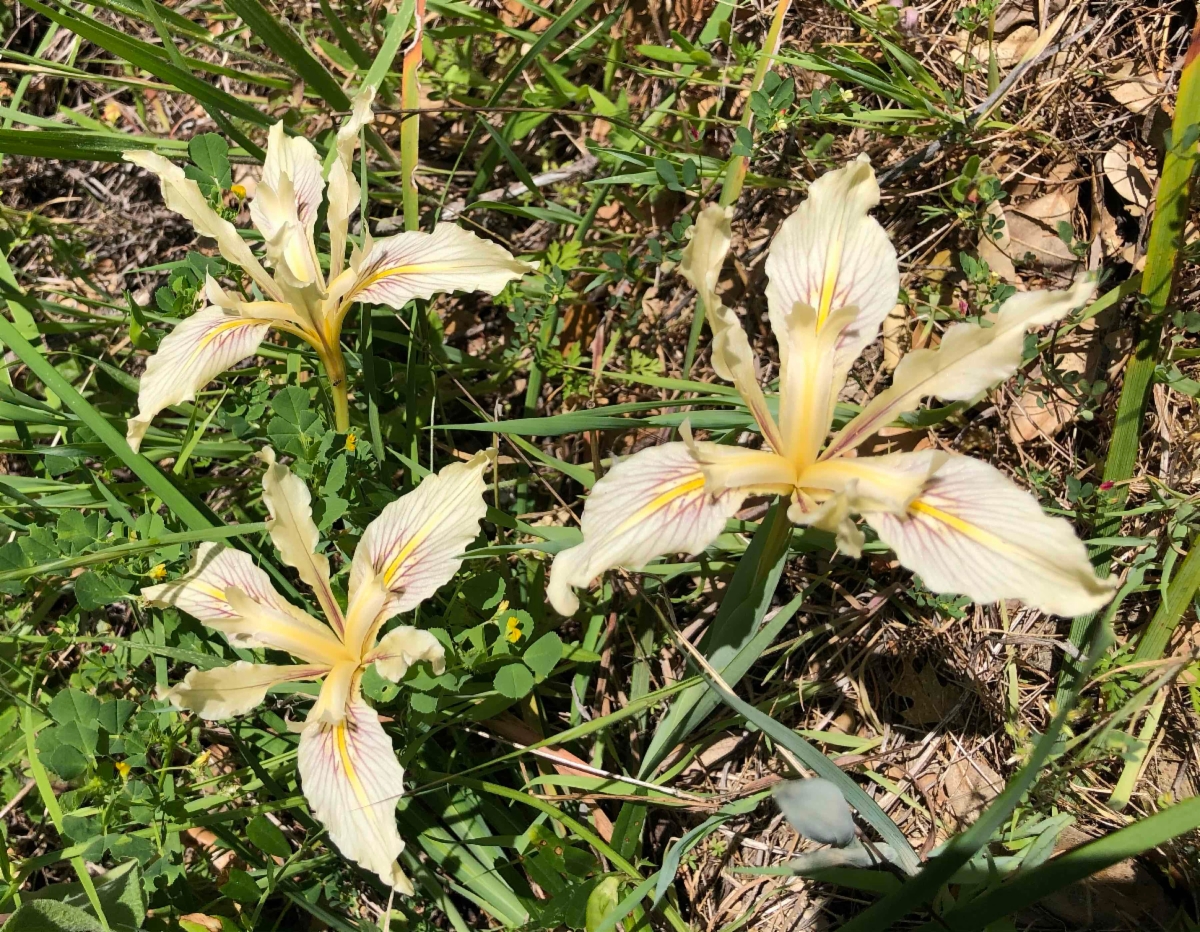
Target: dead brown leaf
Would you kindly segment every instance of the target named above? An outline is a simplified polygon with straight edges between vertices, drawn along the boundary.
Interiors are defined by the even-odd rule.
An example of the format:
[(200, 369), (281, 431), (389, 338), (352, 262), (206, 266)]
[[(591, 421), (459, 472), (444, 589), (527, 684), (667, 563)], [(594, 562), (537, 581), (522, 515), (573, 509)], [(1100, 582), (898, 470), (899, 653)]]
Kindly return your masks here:
[(962, 696), (964, 690), (953, 682), (943, 683), (933, 663), (927, 662), (918, 670), (910, 660), (905, 660), (903, 669), (893, 686), (895, 694), (910, 701), (911, 705), (901, 713), (906, 722), (915, 725), (926, 725), (941, 722), (950, 714)]
[(961, 829), (972, 822), (988, 803), (1002, 791), (1005, 785), (1005, 779), (988, 765), (980, 754), (969, 757), (959, 757), (946, 768), (941, 781), (942, 790), (949, 808)]
[(1108, 93), (1118, 102), (1134, 113), (1141, 114), (1157, 102), (1163, 95), (1163, 84), (1150, 70), (1136, 71), (1132, 63), (1126, 63), (1106, 77), (1104, 86)]
[(1023, 179), (1012, 188), (1008, 205), (1003, 207), (995, 203), (989, 206), (989, 212), (1005, 220), (1002, 232), (994, 240), (981, 236), (980, 255), (1003, 280), (1016, 284), (1022, 283), (1014, 268), (1016, 263), (1027, 262), (1040, 271), (1062, 270), (1074, 266), (1078, 261), (1068, 245), (1058, 234), (1059, 225), (1065, 222), (1074, 229), (1073, 216), (1078, 204), (1077, 162), (1070, 159), (1054, 164), (1042, 178)]
[(1140, 217), (1146, 213), (1153, 197), (1154, 183), (1157, 177), (1156, 171), (1147, 165), (1146, 161), (1123, 142), (1117, 142), (1106, 153), (1103, 160), (1104, 174), (1115, 191), (1128, 205), (1126, 209), (1131, 216)]
[[(1048, 393), (1043, 388), (1042, 370), (1040, 366), (1034, 369), (1030, 383), (1009, 411), (1009, 437), (1015, 444), (1022, 444), (1053, 437), (1075, 419), (1079, 404), (1063, 386), (1051, 385)], [(1097, 320), (1093, 318), (1083, 322), (1061, 345), (1062, 352), (1056, 355), (1055, 368), (1060, 372), (1078, 373), (1085, 378), (1092, 378), (1099, 364), (1102, 345), (1098, 337)]]
[(1009, 255), (1015, 260), (1032, 258), (1032, 263), (1044, 269), (1059, 269), (1073, 266), (1077, 260), (1066, 243), (1057, 234), (1057, 224), (1064, 221), (1070, 224), (1077, 197), (1077, 188), (1069, 191), (1057, 189), (1006, 212), (1010, 248)]
[[(1026, 24), (1034, 25), (1038, 23), (1038, 11), (1033, 0), (1009, 0), (998, 5), (995, 23), (995, 34), (1001, 37), (1016, 27)], [(1058, 15), (1067, 5), (1068, 0), (1044, 0), (1040, 4), (1042, 15), (1047, 19)]]
[(1003, 40), (995, 45), (995, 53), (998, 65), (1004, 68), (1009, 68), (1018, 63), (1028, 50), (1037, 42), (1039, 35), (1038, 29), (1031, 25), (1024, 25), (1018, 27)]
[(706, 772), (736, 751), (743, 741), (743, 737), (731, 735), (720, 739), (715, 742), (698, 755), (684, 770), (683, 774), (694, 774)]
[(220, 932), (224, 928), (220, 919), (203, 913), (190, 913), (179, 917), (179, 923), (190, 923), (210, 932)]

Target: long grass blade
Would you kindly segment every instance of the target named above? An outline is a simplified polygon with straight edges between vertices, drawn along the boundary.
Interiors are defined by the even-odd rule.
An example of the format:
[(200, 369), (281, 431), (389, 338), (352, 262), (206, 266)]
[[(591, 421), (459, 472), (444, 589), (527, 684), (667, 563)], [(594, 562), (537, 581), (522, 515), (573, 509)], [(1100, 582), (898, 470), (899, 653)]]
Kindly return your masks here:
[(226, 0), (226, 5), (249, 26), (253, 34), (299, 74), (309, 88), (335, 110), (347, 110), (350, 106), (350, 100), (335, 77), (311, 54), (288, 24), (274, 16), (257, 0)]
[[(8, 319), (0, 314), (0, 342), (12, 350), (39, 380), (63, 402), (128, 468), (192, 530), (202, 530), (214, 526), (214, 522), (145, 457), (134, 452), (125, 439), (32, 344), (22, 336)], [(24, 296), (0, 280), (0, 290), (7, 298), (20, 302)], [(0, 260), (7, 269), (7, 262), (0, 256)]]
[(219, 110), (231, 116), (264, 126), (270, 122), (269, 118), (255, 107), (212, 85), (165, 59), (155, 47), (68, 9), (55, 9), (37, 0), (22, 0), (23, 4), (87, 40), (128, 61), (132, 64), (196, 98), (210, 111)]
[(98, 565), (176, 544), (220, 540), (232, 537), (262, 533), (267, 530), (265, 522), (254, 522), (204, 530), (165, 534), (118, 545), (94, 552), (0, 572), (0, 582), (58, 574), (80, 567)]
[(972, 901), (918, 928), (917, 932), (972, 932), (989, 928), (991, 923), (1033, 905), (1049, 894), (1200, 827), (1200, 797), (1192, 797), (1115, 832), (1075, 848), (981, 895)]
[(709, 687), (720, 697), (723, 702), (779, 745), (793, 754), (807, 767), (836, 785), (846, 800), (879, 834), (894, 850), (899, 866), (909, 873), (916, 873), (920, 865), (920, 859), (904, 834), (871, 797), (830, 759), (798, 734), (738, 697), (720, 676), (688, 642), (672, 630), (678, 644), (687, 651), (698, 665)]
[[(772, 509), (751, 542), (724, 594), (721, 606), (700, 648), (711, 665), (731, 687), (735, 685), (755, 658), (740, 656), (741, 649), (752, 643), (770, 604), (787, 558), (792, 526), (786, 515), (787, 502), (778, 502)], [(646, 779), (676, 745), (685, 739), (719, 703), (718, 696), (704, 686), (698, 686), (681, 694), (672, 704), (667, 716), (660, 722), (641, 764), (639, 776)], [(729, 665), (739, 659), (735, 676), (730, 674)], [(760, 650), (770, 645), (762, 643)]]
[[(22, 725), (24, 732), (27, 758), (43, 804), (55, 828), (61, 837), (64, 833), (64, 815), (54, 792), (47, 771), (40, 761), (36, 745), (31, 705), (26, 704), (22, 711)], [(93, 881), (82, 856), (74, 855), (69, 860), (95, 914), (105, 932), (109, 932), (111, 927), (106, 917)]]
[[(1143, 417), (1159, 358), (1163, 321), (1176, 284), (1176, 268), (1180, 260), (1191, 197), (1193, 174), (1198, 151), (1194, 130), (1200, 122), (1200, 23), (1196, 24), (1181, 74), (1171, 134), (1173, 140), (1164, 160), (1155, 213), (1150, 232), (1141, 289), (1150, 313), (1142, 324), (1134, 354), (1126, 368), (1113, 433), (1105, 462), (1102, 481), (1113, 484), (1093, 536), (1103, 538), (1118, 536), (1121, 520), (1120, 514), (1128, 494), (1128, 481), (1133, 476), (1140, 445)], [(1069, 638), (1078, 656), (1092, 620), (1087, 616), (1074, 620)], [(1061, 703), (1078, 671), (1070, 658), (1063, 664), (1057, 692)], [(1103, 547), (1092, 553), (1099, 573), (1107, 575), (1111, 548)]]

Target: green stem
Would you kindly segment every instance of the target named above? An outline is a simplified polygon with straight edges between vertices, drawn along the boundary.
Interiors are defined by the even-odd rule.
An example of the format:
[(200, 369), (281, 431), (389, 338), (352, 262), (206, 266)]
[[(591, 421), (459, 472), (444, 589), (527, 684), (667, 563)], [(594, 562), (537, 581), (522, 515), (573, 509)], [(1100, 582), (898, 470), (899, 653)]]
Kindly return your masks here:
[[(539, 361), (539, 355), (547, 350), (557, 330), (559, 314), (559, 304), (556, 299), (551, 305), (538, 335), (536, 347), (531, 361), (523, 408), (524, 416), (535, 414), (543, 383), (544, 373)], [(517, 504), (516, 514), (521, 515), (528, 511), (528, 491), (529, 469), (523, 462), (518, 475)]]
[(1134, 663), (1158, 660), (1163, 654), (1171, 636), (1200, 585), (1200, 547), (1194, 544), (1168, 586), (1165, 596), (1148, 625), (1142, 634), (1133, 657)]
[(377, 461), (381, 464), (386, 460), (386, 447), (382, 433), (378, 402), (378, 388), (375, 381), (373, 346), (373, 322), (371, 310), (368, 306), (360, 311), (360, 337), (358, 347), (362, 362), (363, 384), (367, 398), (368, 423), (371, 434), (371, 443)]
[[(1141, 291), (1148, 313), (1141, 327), (1135, 353), (1126, 370), (1113, 433), (1103, 473), (1103, 482), (1115, 484), (1095, 529), (1095, 538), (1110, 538), (1119, 535), (1122, 512), (1137, 461), (1144, 414), (1160, 352), (1163, 322), (1172, 296), (1190, 202), (1192, 176), (1197, 153), (1196, 140), (1184, 147), (1180, 145), (1191, 128), (1200, 121), (1200, 22), (1192, 36), (1181, 76), (1171, 133), (1173, 144), (1165, 157), (1149, 239)], [(1078, 661), (1068, 658), (1060, 673), (1058, 697), (1064, 699), (1078, 671)], [(1074, 619), (1070, 634), (1071, 645), (1081, 649), (1092, 621), (1091, 615)], [(1100, 575), (1107, 576), (1113, 547), (1103, 546), (1093, 549), (1092, 558)]]
[[(779, 47), (783, 22), (792, 0), (779, 0), (748, 91), (741, 126), (748, 130), (752, 129), (755, 114), (749, 104), (750, 96), (760, 88)], [(736, 201), (742, 189), (751, 156), (736, 155), (732, 157), (727, 167), (719, 200), (720, 206), (729, 206)], [(688, 378), (693, 364), (699, 337), (707, 312), (702, 300), (698, 297), (686, 347), (682, 372), (684, 378)]]
[[(753, 128), (754, 113), (749, 104), (749, 97), (761, 87), (771, 63), (778, 51), (783, 23), (790, 6), (791, 0), (779, 0), (748, 92), (741, 125), (748, 130)], [(738, 197), (743, 186), (750, 159), (748, 156), (734, 156), (727, 167), (722, 190), (719, 202), (721, 206), (728, 206), (734, 203)]]
[[(401, 125), (401, 165), (403, 204), (406, 231), (413, 231), (419, 228), (419, 205), (414, 175), (418, 161), (419, 131), (419, 114), (413, 113), (404, 119)], [(403, 58), (401, 101), (402, 108), (407, 111), (416, 110), (419, 104), (417, 73), (422, 57), (422, 35), (426, 4), (425, 0), (417, 0), (413, 23), (414, 27), (413, 36)]]
[(322, 353), (322, 360), (328, 380), (333, 404), (335, 429), (340, 434), (347, 434), (350, 427), (346, 362), (339, 346), (325, 347)]
[[(1171, 580), (1163, 599), (1148, 625), (1141, 635), (1132, 660), (1134, 664), (1157, 661), (1161, 658), (1173, 633), (1200, 586), (1200, 548), (1194, 545)], [(1120, 811), (1128, 803), (1157, 728), (1165, 699), (1165, 691), (1156, 702), (1137, 737), (1142, 743), (1131, 760), (1126, 761), (1113, 793), (1108, 802), (1109, 808)], [(1132, 736), (1136, 717), (1128, 730)]]

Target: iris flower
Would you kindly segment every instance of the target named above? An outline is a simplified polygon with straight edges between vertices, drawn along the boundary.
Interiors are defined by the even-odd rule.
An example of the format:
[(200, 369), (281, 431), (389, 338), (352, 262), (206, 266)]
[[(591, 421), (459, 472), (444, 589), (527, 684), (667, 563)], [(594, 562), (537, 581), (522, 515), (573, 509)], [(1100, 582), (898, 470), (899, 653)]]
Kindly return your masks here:
[(238, 662), (210, 670), (193, 669), (164, 695), (174, 706), (213, 721), (247, 714), (263, 702), (271, 685), (322, 679), (319, 695), (300, 731), (298, 762), (301, 785), (313, 816), (324, 825), (337, 849), (397, 891), (411, 895), (413, 886), (395, 861), (405, 846), (397, 831), (394, 809), (403, 791), (403, 770), (375, 711), (361, 696), (361, 676), (370, 665), (384, 678), (397, 683), (414, 663), (427, 660), (439, 675), (444, 669), (444, 649), (431, 633), (402, 625), (379, 637), (382, 627), (394, 616), (414, 608), (454, 576), (486, 510), (483, 474), (493, 455), (489, 450), (425, 478), (415, 490), (390, 503), (365, 530), (350, 566), (347, 607), (344, 611), (331, 589), (328, 558), (319, 552), (319, 533), (312, 519), (310, 490), (266, 449), (263, 500), (270, 514), (267, 529), (283, 561), (312, 589), (328, 623), (324, 624), (282, 598), (247, 553), (214, 542), (200, 545), (189, 573), (171, 582), (141, 591), (150, 605), (173, 606), (222, 633), (237, 648), (266, 648), (291, 654), (300, 663), (285, 665)]
[[(338, 432), (349, 430), (346, 366), (340, 343), (342, 323), (354, 302), (401, 308), (410, 300), (453, 291), (481, 291), (493, 295), (537, 265), (517, 260), (506, 249), (450, 223), (438, 224), (433, 233), (412, 231), (373, 241), (368, 232), (361, 250), (355, 243), (346, 268), (349, 221), (360, 203), (360, 188), (354, 177), (353, 160), (361, 128), (372, 121), (373, 89), (367, 88), (355, 98), (353, 111), (337, 132), (336, 149), (326, 178), (316, 149), (307, 138), (286, 136), (282, 121), (271, 127), (262, 174), (250, 207), (251, 220), (264, 239), (267, 270), (232, 224), (218, 215), (185, 170), (154, 153), (142, 150), (124, 152), (124, 159), (157, 175), (167, 207), (190, 221), (198, 233), (216, 240), (221, 256), (244, 271), (262, 297), (251, 300), (225, 291), (210, 275), (206, 282), (207, 307), (176, 325), (149, 359), (140, 385), (137, 416), (128, 421), (127, 440), (136, 451), (154, 417), (163, 409), (195, 398), (196, 392), (223, 371), (253, 355), (271, 327), (298, 337), (313, 346), (329, 379)], [(329, 189), (325, 219), (330, 248), (327, 273), (318, 254), (315, 233), (325, 188)]]
[(879, 201), (879, 189), (867, 158), (861, 158), (814, 181), (806, 201), (780, 226), (766, 262), (769, 321), (780, 348), (778, 421), (768, 408), (748, 339), (734, 312), (723, 306), (714, 289), (732, 238), (728, 211), (714, 205), (702, 211), (680, 267), (706, 309), (713, 336), (711, 362), (718, 376), (733, 382), (761, 430), (765, 450), (693, 440), (685, 424), (682, 440), (646, 449), (618, 462), (592, 489), (582, 516), (583, 542), (555, 556), (549, 586), (550, 601), (561, 614), (572, 614), (579, 605), (575, 590), (614, 566), (638, 569), (661, 554), (700, 552), (713, 542), (749, 494), (791, 497), (787, 515), (794, 524), (834, 531), (839, 549), (857, 558), (865, 539), (854, 518), (858, 514), (934, 592), (963, 594), (980, 603), (1015, 598), (1050, 613), (1071, 616), (1093, 611), (1112, 598), (1112, 583), (1096, 576), (1084, 546), (1066, 520), (1045, 515), (1035, 499), (988, 463), (939, 450), (858, 456), (859, 445), (927, 398), (968, 402), (1013, 374), (1020, 364), (1026, 331), (1057, 321), (1092, 298), (1096, 285), (1083, 281), (1064, 291), (1031, 291), (1012, 295), (985, 321), (950, 325), (937, 348), (912, 351), (897, 365), (892, 383), (829, 440), (835, 403), (856, 358), (874, 339), (897, 298), (900, 284), (896, 253), (883, 227), (868, 214)]

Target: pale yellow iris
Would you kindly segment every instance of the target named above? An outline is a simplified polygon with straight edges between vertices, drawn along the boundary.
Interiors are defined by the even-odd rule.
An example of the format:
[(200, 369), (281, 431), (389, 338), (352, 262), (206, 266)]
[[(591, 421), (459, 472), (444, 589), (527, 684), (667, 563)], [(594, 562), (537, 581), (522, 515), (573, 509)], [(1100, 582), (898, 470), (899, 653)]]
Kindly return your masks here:
[(142, 594), (151, 605), (171, 605), (223, 633), (235, 647), (272, 649), (293, 655), (300, 663), (279, 665), (239, 662), (209, 670), (194, 670), (164, 694), (175, 706), (217, 720), (250, 712), (263, 701), (272, 685), (305, 680), (322, 680), (321, 690), (301, 729), (298, 760), (302, 788), (311, 809), (339, 850), (397, 890), (411, 894), (413, 886), (395, 861), (405, 847), (396, 827), (394, 808), (403, 791), (403, 771), (373, 708), (361, 697), (361, 677), (372, 664), (380, 676), (397, 683), (413, 663), (427, 660), (438, 674), (444, 669), (444, 648), (430, 632), (399, 625), (380, 637), (384, 624), (396, 614), (414, 608), (453, 576), (485, 513), (483, 474), (492, 457), (491, 450), (426, 478), (417, 489), (391, 503), (365, 530), (351, 565), (348, 603), (344, 612), (330, 585), (330, 568), (312, 518), (310, 491), (268, 450), (264, 451), (263, 501), (271, 515), (266, 525), (280, 556), (312, 590), (326, 617), (325, 625), (283, 599), (247, 554), (218, 543), (201, 545), (190, 573), (174, 581), (145, 589)]
[(739, 319), (716, 295), (719, 275), (731, 242), (730, 211), (714, 206), (701, 212), (679, 270), (695, 288), (713, 334), (711, 363), (718, 376), (733, 382), (761, 432), (765, 448), (751, 449), (695, 440), (685, 424), (682, 442), (647, 449), (617, 463), (592, 489), (582, 519), (583, 542), (556, 555), (550, 578), (549, 598), (559, 611), (570, 615), (579, 605), (574, 591), (611, 567), (638, 568), (659, 555), (681, 551), (695, 554), (713, 542), (748, 494), (788, 496), (791, 521), (834, 532), (839, 550), (857, 557), (866, 538), (855, 519), (860, 515), (933, 590), (968, 594), (978, 602), (1014, 597), (1056, 614), (1090, 612), (1111, 598), (1112, 584), (1096, 577), (1083, 546), (1065, 521), (1044, 515), (1036, 501), (987, 464), (941, 451), (858, 456), (862, 442), (929, 397), (966, 402), (1016, 372), (1026, 330), (1053, 322), (1086, 302), (1096, 287), (1086, 280), (1063, 292), (1025, 292), (1008, 299), (986, 326), (964, 322), (946, 329), (938, 349), (911, 352), (895, 370), (893, 383), (828, 442), (835, 405), (853, 364), (897, 301), (900, 281), (895, 251), (881, 225), (868, 214), (880, 197), (870, 163), (864, 157), (813, 182), (807, 199), (784, 223), (772, 243), (766, 264), (769, 317), (780, 351), (778, 418), (773, 417), (759, 382), (758, 364)]
[[(251, 219), (264, 239), (266, 268), (231, 223), (212, 210), (196, 183), (179, 167), (153, 152), (138, 150), (125, 153), (124, 158), (158, 176), (167, 207), (187, 218), (200, 234), (215, 239), (223, 258), (242, 269), (262, 297), (250, 299), (224, 291), (210, 276), (205, 285), (206, 308), (178, 324), (148, 361), (139, 389), (139, 414), (129, 421), (127, 438), (137, 451), (154, 417), (163, 409), (193, 399), (199, 389), (229, 367), (253, 354), (270, 328), (292, 334), (313, 347), (328, 377), (336, 430), (347, 433), (350, 426), (346, 364), (341, 345), (343, 322), (355, 302), (401, 308), (410, 300), (453, 291), (479, 291), (495, 295), (510, 281), (536, 268), (536, 264), (517, 260), (505, 249), (452, 224), (439, 224), (432, 234), (414, 231), (374, 241), (367, 232), (361, 247), (353, 246), (347, 267), (346, 251), (350, 219), (360, 205), (361, 193), (352, 162), (362, 128), (372, 122), (373, 88), (365, 87), (355, 98), (353, 111), (338, 131), (335, 157), (324, 175), (318, 152), (306, 138), (286, 135), (282, 121), (271, 127), (261, 179), (250, 205)], [(324, 200), (330, 249), (327, 274), (317, 250), (316, 223)]]

